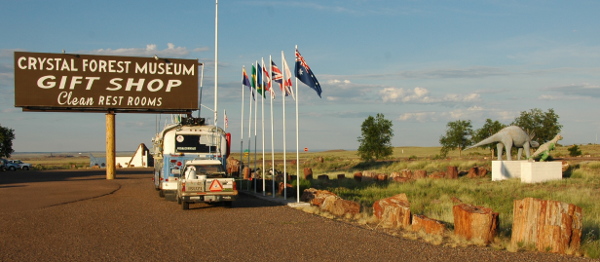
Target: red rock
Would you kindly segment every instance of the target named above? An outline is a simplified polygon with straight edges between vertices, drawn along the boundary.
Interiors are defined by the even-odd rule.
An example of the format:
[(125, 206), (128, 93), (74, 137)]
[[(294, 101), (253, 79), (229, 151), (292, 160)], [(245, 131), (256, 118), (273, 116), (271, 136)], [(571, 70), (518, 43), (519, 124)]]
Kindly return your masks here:
[(438, 235), (442, 235), (444, 232), (446, 228), (444, 224), (440, 221), (433, 219), (427, 217), (423, 215), (413, 215), (412, 222), (412, 230), (417, 231), (423, 230), (425, 233)]
[(385, 227), (391, 227), (396, 228), (409, 226), (411, 223), (411, 219), (410, 204), (405, 194), (398, 194), (398, 195), (376, 201), (373, 205), (373, 213), (378, 219), (382, 221), (381, 224)]
[(402, 172), (402, 175), (400, 176), (411, 179), (413, 176), (413, 174), (411, 170), (408, 169), (402, 170), (401, 174)]

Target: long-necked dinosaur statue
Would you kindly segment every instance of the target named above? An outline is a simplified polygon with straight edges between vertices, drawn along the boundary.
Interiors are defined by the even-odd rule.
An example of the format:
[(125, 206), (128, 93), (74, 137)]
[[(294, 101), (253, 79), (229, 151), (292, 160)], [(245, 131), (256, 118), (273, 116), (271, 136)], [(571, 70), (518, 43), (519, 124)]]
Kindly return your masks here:
[(501, 161), (502, 159), (503, 148), (506, 147), (506, 156), (507, 160), (511, 161), (511, 150), (513, 146), (518, 148), (517, 159), (520, 160), (523, 150), (525, 150), (527, 158), (530, 158), (530, 148), (534, 148), (539, 146), (539, 143), (535, 141), (531, 141), (535, 134), (530, 135), (521, 128), (517, 126), (509, 126), (504, 128), (493, 135), (483, 140), (472, 146), (465, 148), (465, 150), (475, 147), (486, 145), (491, 143), (498, 142), (497, 147), (498, 160)]

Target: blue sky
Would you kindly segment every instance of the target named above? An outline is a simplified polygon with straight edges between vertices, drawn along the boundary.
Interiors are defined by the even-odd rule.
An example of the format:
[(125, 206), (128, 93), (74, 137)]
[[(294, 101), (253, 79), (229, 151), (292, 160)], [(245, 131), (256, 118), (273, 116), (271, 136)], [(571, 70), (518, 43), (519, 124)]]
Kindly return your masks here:
[[(242, 135), (247, 146), (248, 107), (244, 112), (244, 134), (240, 135), (241, 107), (241, 68), (271, 56), (281, 66), (281, 51), (285, 52), (286, 61), (293, 67), (295, 44), (320, 81), (323, 91), (322, 98), (303, 84), (299, 87), (300, 147), (313, 150), (334, 149), (357, 149), (361, 123), (368, 117), (380, 113), (393, 122), (393, 146), (437, 146), (450, 121), (471, 120), (474, 129), (480, 128), (487, 118), (509, 124), (522, 112), (535, 108), (554, 109), (562, 125), (563, 145), (597, 143), (600, 122), (596, 112), (600, 96), (600, 29), (597, 16), (599, 1), (347, 1), (246, 1), (220, 0), (219, 5), (219, 112), (227, 111), (234, 150), (238, 150)], [(0, 125), (15, 129), (14, 149), (18, 152), (101, 151), (105, 150), (105, 115), (101, 113), (50, 113), (24, 112), (14, 106), (14, 51), (116, 55), (197, 59), (206, 64), (202, 104), (214, 109), (214, 55), (215, 1), (10, 1), (2, 0), (0, 12)], [(150, 140), (169, 115), (123, 114), (116, 115), (117, 151), (133, 151), (141, 142), (151, 146)], [(275, 148), (282, 148), (282, 99), (279, 93), (274, 102)], [(287, 99), (287, 149), (295, 150), (294, 101)], [(266, 146), (270, 149), (270, 119), (269, 102), (265, 101)], [(202, 115), (212, 121), (212, 112), (203, 108)]]

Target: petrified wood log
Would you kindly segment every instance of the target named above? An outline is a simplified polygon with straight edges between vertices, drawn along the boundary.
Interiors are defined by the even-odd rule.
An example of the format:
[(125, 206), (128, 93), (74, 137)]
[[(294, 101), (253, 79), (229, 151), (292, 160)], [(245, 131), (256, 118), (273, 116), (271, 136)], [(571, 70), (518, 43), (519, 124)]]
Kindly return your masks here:
[(538, 251), (547, 251), (555, 253), (564, 253), (568, 250), (574, 251), (579, 250), (582, 231), (582, 208), (575, 205), (556, 201), (535, 199), (536, 198), (525, 198), (524, 200), (514, 200), (513, 219), (513, 224), (511, 240), (511, 244), (535, 245)]
[(373, 205), (373, 212), (376, 217), (381, 221), (382, 226), (396, 228), (401, 227), (405, 227), (411, 224), (411, 219), (410, 204), (407, 198), (406, 194), (398, 194), (398, 195), (376, 201)]
[(458, 179), (458, 168), (455, 166), (449, 166), (447, 167), (446, 178), (451, 179)]
[(499, 222), (498, 219), (498, 213), (494, 213), (492, 209), (463, 203), (458, 205), (453, 206), (453, 211), (455, 228), (454, 233), (465, 238), (465, 239), (483, 243), (487, 245), (492, 242), (497, 232)]
[(418, 231), (422, 230), (427, 233), (429, 234), (442, 235), (445, 229), (445, 225), (440, 221), (430, 218), (427, 217), (423, 215), (413, 215), (412, 220), (412, 230), (414, 231)]

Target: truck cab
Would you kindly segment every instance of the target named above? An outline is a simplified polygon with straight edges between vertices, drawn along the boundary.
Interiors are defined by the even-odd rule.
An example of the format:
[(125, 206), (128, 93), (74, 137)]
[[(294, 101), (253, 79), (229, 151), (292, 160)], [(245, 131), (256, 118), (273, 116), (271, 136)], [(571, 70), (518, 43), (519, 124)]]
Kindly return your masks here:
[(208, 159), (194, 159), (186, 162), (181, 171), (180, 177), (177, 181), (177, 202), (182, 205), (183, 210), (189, 209), (189, 204), (194, 203), (205, 202), (209, 203), (222, 202), (227, 206), (231, 207), (231, 204), (236, 200), (238, 193), (236, 186), (235, 179), (226, 173), (226, 171), (220, 161)]

